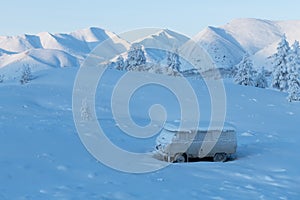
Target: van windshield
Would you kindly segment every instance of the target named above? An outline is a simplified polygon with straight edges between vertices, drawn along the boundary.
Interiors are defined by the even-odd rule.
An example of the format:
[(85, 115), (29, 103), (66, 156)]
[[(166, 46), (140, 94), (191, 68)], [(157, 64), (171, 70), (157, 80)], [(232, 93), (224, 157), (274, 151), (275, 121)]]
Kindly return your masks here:
[(171, 143), (173, 139), (175, 136), (176, 132), (172, 132), (165, 129), (164, 128), (160, 134), (157, 139), (157, 143), (165, 144), (167, 143)]

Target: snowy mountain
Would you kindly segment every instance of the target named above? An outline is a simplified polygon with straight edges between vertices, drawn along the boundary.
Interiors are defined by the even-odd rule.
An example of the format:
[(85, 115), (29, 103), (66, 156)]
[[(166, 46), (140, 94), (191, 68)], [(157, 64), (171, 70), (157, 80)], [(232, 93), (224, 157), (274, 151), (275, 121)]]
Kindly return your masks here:
[(220, 28), (208, 27), (193, 38), (200, 46), (204, 48), (211, 57), (211, 58), (218, 67), (223, 68), (227, 68), (232, 66), (239, 62), (241, 60), (242, 56), (245, 52), (243, 48), (231, 35), (227, 33), (222, 29)]
[(0, 43), (1, 49), (7, 52), (8, 53), (17, 53), (25, 51), (29, 49), (36, 48), (42, 48), (41, 42), (39, 37), (35, 35), (28, 35), (24, 34), (26, 35), (16, 36), (1, 36), (0, 39)]
[[(118, 51), (125, 52), (124, 55), (126, 58), (126, 51), (128, 51), (131, 45), (130, 43), (111, 32), (95, 27), (76, 31), (68, 34), (64, 33), (58, 33), (54, 34), (46, 32), (39, 33), (35, 35), (7, 36), (0, 37), (0, 67), (4, 73), (11, 71), (18, 71), (25, 64), (30, 65), (34, 71), (55, 67), (78, 67), (95, 47), (104, 41), (110, 39), (110, 41), (105, 43), (105, 47), (101, 48), (101, 56), (105, 57), (110, 55), (114, 55), (116, 48)], [(156, 45), (163, 47), (161, 48), (172, 46), (175, 48), (179, 47), (188, 41), (188, 37), (166, 29), (163, 29), (132, 42), (149, 47)], [(145, 48), (146, 57), (151, 62), (158, 62), (166, 58), (166, 53), (157, 49)]]
[(192, 38), (207, 50), (213, 60), (219, 68), (225, 68), (233, 66), (239, 63), (246, 52), (253, 55), (254, 65), (257, 67), (265, 66), (267, 69), (270, 68), (270, 61), (266, 58), (275, 53), (277, 45), (284, 33), (291, 44), (295, 40), (300, 40), (300, 21), (273, 21), (257, 19), (236, 19), (220, 27), (208, 27)]
[[(24, 64), (29, 64), (36, 70), (55, 67), (64, 67), (73, 66), (78, 67), (95, 47), (107, 39), (111, 39), (111, 41), (102, 53), (108, 55), (113, 54), (116, 48), (124, 53), (124, 58), (132, 43), (138, 43), (146, 47), (145, 52), (148, 61), (162, 63), (166, 62), (166, 52), (148, 47), (157, 46), (179, 49), (189, 42), (189, 38), (183, 35), (167, 29), (156, 30), (157, 32), (150, 34), (130, 43), (113, 33), (100, 28), (92, 27), (85, 29), (76, 31), (69, 33), (58, 33), (54, 34), (46, 32), (39, 33), (35, 35), (5, 36), (0, 36), (0, 68), (15, 68), (13, 69), (6, 69), (3, 71), (15, 71)], [(227, 69), (239, 63), (246, 52), (250, 54), (254, 62), (254, 67), (258, 68), (263, 66), (267, 69), (270, 69), (270, 59), (267, 58), (274, 53), (281, 36), (285, 33), (290, 43), (296, 40), (300, 40), (300, 21), (273, 21), (257, 19), (236, 19), (220, 27), (213, 27), (209, 26), (192, 38), (197, 43), (207, 52), (214, 65), (218, 68)], [(205, 71), (211, 70), (206, 66), (212, 66), (204, 62), (200, 62), (208, 58), (193, 58), (198, 63), (196, 67)], [(188, 45), (184, 49), (186, 55), (193, 51)], [(183, 61), (182, 69), (187, 70), (191, 68)]]
[(54, 34), (46, 32), (39, 33), (35, 35), (5, 36), (0, 37), (0, 68), (2, 68), (6, 71), (18, 70), (22, 65), (27, 64), (31, 66), (34, 71), (51, 67), (78, 67), (84, 59), (98, 44), (108, 39), (113, 40), (110, 44), (112, 49), (120, 48), (125, 50), (129, 48), (129, 43), (120, 38), (116, 34), (99, 28), (92, 27), (92, 28), (85, 29), (66, 34)]
[(167, 49), (171, 48), (174, 50), (181, 47), (181, 46), (189, 40), (189, 38), (183, 35), (167, 29), (162, 29), (157, 32), (146, 37), (140, 39), (134, 42), (150, 48), (146, 48), (145, 50), (147, 55), (147, 58), (152, 61), (159, 62), (165, 62), (162, 60), (166, 59), (166, 52), (159, 50), (161, 49), (155, 49), (150, 47), (155, 47), (159, 46), (163, 49)]
[(138, 43), (145, 46), (159, 46), (166, 47), (164, 46), (178, 48), (183, 45), (183, 44), (189, 40), (190, 39), (186, 36), (167, 29), (163, 29), (161, 30), (160, 30), (155, 33), (135, 41), (134, 42), (134, 43)]
[[(165, 62), (166, 57), (167, 55), (165, 51), (163, 50), (168, 49), (175, 50), (179, 48), (186, 43), (189, 39), (187, 36), (183, 35), (167, 29), (150, 29), (149, 33), (148, 33), (146, 28), (146, 31), (141, 30), (141, 33), (137, 33), (142, 37), (136, 40), (130, 38), (127, 38), (131, 40), (130, 44), (132, 45), (137, 44), (142, 46), (144, 51), (145, 51), (146, 57), (148, 62), (152, 63)], [(126, 58), (129, 52), (125, 52), (122, 56)], [(142, 36), (142, 35), (146, 35), (147, 36)], [(122, 38), (122, 33), (121, 36)]]

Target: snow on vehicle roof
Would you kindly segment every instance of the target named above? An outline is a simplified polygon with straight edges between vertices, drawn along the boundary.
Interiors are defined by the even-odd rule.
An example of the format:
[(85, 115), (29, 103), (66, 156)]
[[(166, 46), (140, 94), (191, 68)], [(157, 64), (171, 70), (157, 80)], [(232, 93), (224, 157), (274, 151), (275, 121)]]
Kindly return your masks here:
[(221, 123), (223, 122), (217, 122), (201, 121), (198, 125), (198, 127), (194, 127), (196, 126), (194, 125), (198, 123), (187, 122), (183, 123), (185, 124), (180, 125), (180, 123), (166, 123), (164, 127), (166, 130), (174, 132), (177, 131), (186, 131), (188, 132), (196, 128), (196, 129), (200, 131), (215, 130), (235, 130), (235, 127), (231, 124), (227, 122)]

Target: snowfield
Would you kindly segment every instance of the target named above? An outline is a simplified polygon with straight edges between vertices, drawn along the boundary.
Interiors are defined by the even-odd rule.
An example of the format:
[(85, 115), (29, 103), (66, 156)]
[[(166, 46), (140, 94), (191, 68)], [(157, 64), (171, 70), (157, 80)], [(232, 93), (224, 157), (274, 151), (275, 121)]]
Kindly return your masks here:
[[(284, 33), (291, 45), (294, 40), (299, 40), (300, 21), (273, 21), (254, 19), (236, 19), (221, 27), (208, 27), (192, 39), (205, 49), (197, 56), (189, 58), (209, 79), (207, 83), (191, 70), (191, 64), (174, 54), (147, 46), (175, 47), (187, 55), (193, 55), (194, 47), (186, 36), (167, 29), (158, 30), (137, 40), (130, 41), (130, 33), (118, 35), (100, 28), (90, 28), (68, 33), (60, 33), (54, 34), (45, 32), (34, 35), (8, 36), (0, 36), (0, 200), (79, 199), (133, 200), (150, 199), (281, 199), (300, 199), (300, 158), (298, 149), (300, 141), (299, 127), (300, 111), (300, 101), (288, 102), (286, 92), (234, 84), (231, 73), (234, 66), (239, 63), (247, 51), (255, 69), (265, 68), (269, 71), (261, 74), (270, 74), (272, 59), (267, 58), (275, 53), (278, 45)], [(200, 121), (210, 120), (213, 101), (210, 100), (209, 85), (216, 87), (216, 69), (209, 68), (214, 65), (225, 77), (223, 81), (226, 93), (226, 121), (236, 127), (238, 144), (235, 159), (222, 163), (206, 161), (183, 163), (173, 163), (163, 169), (144, 174), (119, 172), (98, 161), (90, 154), (81, 141), (75, 125), (72, 105), (73, 89), (79, 67), (89, 55), (93, 64), (106, 63), (108, 67), (97, 87), (95, 97), (95, 112), (99, 123), (110, 141), (118, 147), (131, 152), (140, 153), (150, 153), (154, 150), (156, 138), (159, 132), (148, 138), (134, 138), (120, 130), (128, 125), (115, 120), (112, 110), (112, 97), (119, 80), (127, 73), (131, 74), (133, 79), (146, 80), (152, 77), (158, 82), (169, 79), (175, 82), (183, 77), (176, 77), (179, 70), (185, 75), (195, 94), (199, 105)], [(128, 102), (123, 98), (119, 98), (114, 102), (118, 105), (119, 117), (126, 116), (126, 109), (120, 109), (128, 103), (132, 119), (139, 127), (150, 124), (149, 109), (158, 104), (163, 107), (167, 115), (167, 123), (179, 122), (181, 117), (181, 103), (169, 89), (155, 84), (147, 84), (135, 91)], [(32, 72), (33, 80), (26, 84), (19, 83), (22, 72), (27, 66)], [(184, 112), (191, 113), (196, 110), (191, 96), (185, 95), (182, 100), (189, 106)], [(110, 38), (102, 48), (101, 55), (90, 53), (98, 45)], [(164, 113), (156, 113), (155, 122), (152, 128), (156, 128)], [(99, 144), (102, 154), (112, 155), (110, 151)], [(124, 156), (119, 162), (133, 166)], [(111, 57), (117, 52), (122, 52), (122, 57)], [(125, 89), (120, 92), (126, 94), (129, 92)], [(221, 106), (223, 98), (217, 100)], [(168, 77), (160, 74), (173, 74)], [(163, 69), (164, 64), (170, 68)], [(94, 79), (90, 75), (87, 80)], [(266, 81), (271, 81), (269, 76)]]
[[(75, 128), (72, 112), (72, 90), (78, 68), (55, 68), (34, 72), (35, 79), (28, 84), (22, 85), (14, 79), (0, 84), (0, 200), (51, 199), (112, 199), (116, 200), (129, 199), (267, 199), (300, 199), (300, 175), (299, 171), (300, 159), (298, 147), (300, 142), (299, 126), (300, 112), (300, 103), (288, 103), (286, 99), (287, 94), (268, 89), (262, 89), (237, 85), (233, 84), (228, 78), (224, 80), (227, 98), (227, 109), (226, 120), (237, 127), (238, 148), (235, 160), (222, 163), (206, 162), (208, 161), (178, 164), (173, 164), (161, 170), (144, 174), (132, 174), (116, 171), (100, 163), (88, 153), (79, 138)], [(155, 143), (155, 136), (144, 140), (132, 138), (120, 131), (112, 116), (110, 106), (110, 97), (115, 83), (125, 73), (109, 68), (100, 84), (96, 96), (96, 110), (99, 122), (112, 142), (118, 146), (132, 152), (149, 152), (153, 150)], [(180, 117), (179, 105), (174, 96), (167, 89), (150, 85), (139, 90), (134, 95), (130, 103), (130, 111), (134, 120), (141, 125), (149, 123), (148, 110), (151, 105), (158, 103), (164, 106), (168, 115), (168, 121), (172, 122)], [(189, 80), (196, 93), (200, 105), (201, 119), (207, 120), (210, 116), (210, 100), (204, 81), (191, 77)], [(138, 76), (145, 76), (145, 73), (131, 72)], [(164, 75), (153, 75), (163, 79)]]

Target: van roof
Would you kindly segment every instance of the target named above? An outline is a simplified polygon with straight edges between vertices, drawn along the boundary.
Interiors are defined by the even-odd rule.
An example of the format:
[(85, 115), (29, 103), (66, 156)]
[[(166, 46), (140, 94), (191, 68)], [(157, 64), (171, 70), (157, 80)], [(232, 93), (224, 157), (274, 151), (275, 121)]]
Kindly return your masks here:
[(198, 127), (194, 127), (197, 126), (197, 123), (191, 122), (182, 122), (181, 127), (179, 122), (166, 123), (164, 127), (166, 130), (174, 132), (179, 131), (186, 131), (188, 132), (196, 129), (200, 131), (217, 130), (235, 130), (235, 127), (231, 124), (227, 122), (217, 122), (211, 121), (213, 122), (205, 121), (200, 121), (202, 122), (198, 123)]

